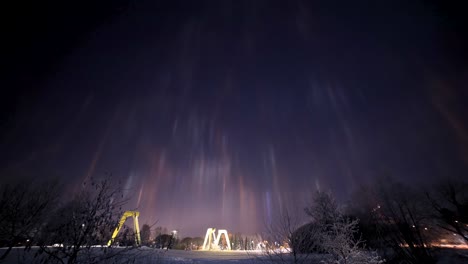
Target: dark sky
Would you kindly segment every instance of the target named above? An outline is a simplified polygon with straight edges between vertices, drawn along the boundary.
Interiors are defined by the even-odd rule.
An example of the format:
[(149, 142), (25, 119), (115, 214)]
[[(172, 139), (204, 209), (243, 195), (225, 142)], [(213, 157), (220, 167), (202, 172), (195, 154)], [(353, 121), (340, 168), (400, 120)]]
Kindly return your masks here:
[(302, 208), (316, 189), (332, 190), (340, 200), (345, 201), (355, 187), (387, 174), (414, 185), (450, 176), (465, 176), (468, 164), (467, 91), (467, 25), (460, 5), (438, 1), (309, 1), (110, 1), (46, 1), (42, 4), (9, 6), (2, 11), (9, 15), (5, 20), (3, 59), (5, 77), (2, 81), (0, 152), (0, 171), (3, 182), (20, 178), (58, 177), (66, 183), (66, 193), (76, 192), (91, 177), (101, 177), (107, 173), (122, 181), (131, 200), (127, 209), (139, 208), (143, 224), (159, 220), (158, 225), (179, 229), (182, 235), (203, 235), (208, 226), (248, 233), (257, 232), (279, 211), (286, 207)]

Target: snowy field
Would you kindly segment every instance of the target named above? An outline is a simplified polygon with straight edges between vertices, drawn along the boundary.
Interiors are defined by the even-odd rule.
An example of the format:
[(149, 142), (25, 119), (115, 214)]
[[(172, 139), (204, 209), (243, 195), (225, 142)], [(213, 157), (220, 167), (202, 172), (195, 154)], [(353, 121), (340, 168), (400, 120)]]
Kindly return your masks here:
[[(260, 251), (201, 251), (167, 250), (161, 250), (145, 247), (135, 249), (115, 248), (111, 249), (115, 252), (119, 252), (117, 256), (109, 260), (100, 262), (101, 263), (138, 263), (143, 264), (152, 263), (195, 264), (201, 264), (205, 263), (209, 264), (224, 263), (234, 263), (238, 264), (251, 263), (264, 263), (264, 257)], [(22, 248), (14, 248), (5, 261), (0, 261), (0, 263), (10, 264), (17, 263), (40, 263), (39, 259), (35, 259), (34, 256), (38, 249), (34, 248), (27, 252)], [(83, 254), (90, 255), (90, 254), (97, 255), (103, 254), (101, 248), (95, 248)], [(0, 256), (5, 249), (0, 248)], [(86, 259), (81, 262), (86, 264)]]
[[(230, 263), (235, 264), (240, 264), (279, 263), (292, 263), (292, 259), (285, 254), (281, 258), (277, 257), (271, 258), (266, 256), (260, 251), (204, 251), (160, 250), (144, 247), (136, 249), (113, 248), (112, 251), (119, 255), (105, 261), (101, 261), (98, 263), (134, 263), (143, 264), (152, 263), (185, 264), (226, 264)], [(468, 263), (468, 250), (458, 249), (440, 249), (437, 254), (439, 259), (438, 264), (450, 264)], [(24, 251), (24, 248), (14, 248), (5, 261), (0, 262), (5, 264), (22, 263), (40, 263), (39, 259), (34, 259), (34, 254), (37, 253), (38, 248), (33, 248), (29, 251)], [(311, 255), (302, 263), (320, 263), (327, 256), (321, 255)], [(84, 254), (91, 255), (99, 255), (103, 251), (99, 248), (94, 248)], [(0, 248), (0, 255), (5, 249)], [(84, 259), (81, 263), (88, 263)]]

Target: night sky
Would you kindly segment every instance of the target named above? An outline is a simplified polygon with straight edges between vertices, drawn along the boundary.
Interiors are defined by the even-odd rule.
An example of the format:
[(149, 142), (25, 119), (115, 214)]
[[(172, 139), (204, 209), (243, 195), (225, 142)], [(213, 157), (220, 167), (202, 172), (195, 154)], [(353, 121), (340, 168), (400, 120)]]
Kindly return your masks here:
[(70, 196), (92, 178), (110, 174), (125, 187), (125, 196), (131, 198), (127, 209), (139, 209), (142, 223), (152, 223), (181, 231), (181, 235), (202, 236), (208, 227), (226, 228), (229, 232), (258, 233), (282, 208), (303, 208), (310, 200), (315, 189), (332, 190), (340, 201), (346, 201), (355, 187), (387, 174), (415, 186), (446, 177), (466, 175), (468, 163), (467, 28), (461, 5), (432, 1), (141, 1), (104, 1), (50, 1), (28, 5), (27, 2), (3, 8), (3, 42), (8, 46), (2, 49), (3, 78), (1, 82), (0, 183), (19, 179), (42, 178), (59, 178), (65, 183), (64, 192)]

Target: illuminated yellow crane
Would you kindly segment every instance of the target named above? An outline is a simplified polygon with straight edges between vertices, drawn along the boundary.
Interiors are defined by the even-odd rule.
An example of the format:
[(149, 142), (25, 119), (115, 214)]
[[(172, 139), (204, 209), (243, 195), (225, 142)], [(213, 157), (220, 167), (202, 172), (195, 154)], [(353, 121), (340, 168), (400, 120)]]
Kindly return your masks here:
[(133, 217), (135, 236), (135, 241), (137, 246), (141, 246), (141, 241), (140, 234), (139, 225), (138, 221), (139, 213), (138, 211), (125, 211), (120, 220), (118, 225), (114, 231), (112, 235), (112, 238), (109, 240), (107, 245), (109, 246), (111, 245), (118, 234), (118, 233), (124, 224), (127, 218), (129, 217)]

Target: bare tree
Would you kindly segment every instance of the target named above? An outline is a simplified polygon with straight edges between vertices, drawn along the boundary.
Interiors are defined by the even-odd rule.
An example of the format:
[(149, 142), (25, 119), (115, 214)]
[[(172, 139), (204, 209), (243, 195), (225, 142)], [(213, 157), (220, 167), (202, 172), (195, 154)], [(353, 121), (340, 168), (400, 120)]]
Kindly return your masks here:
[[(273, 262), (294, 263), (308, 263), (309, 254), (303, 254), (307, 250), (303, 248), (304, 244), (303, 241), (308, 241), (310, 233), (303, 229), (299, 228), (305, 223), (297, 212), (292, 212), (286, 208), (284, 209), (270, 225), (267, 225), (267, 230), (264, 236), (270, 243), (266, 247), (264, 252), (266, 257)], [(289, 253), (286, 255), (283, 253)]]
[(151, 228), (148, 224), (144, 224), (141, 229), (141, 237), (142, 245), (144, 245), (148, 246), (150, 243), (151, 232)]
[[(44, 229), (46, 237), (41, 241), (39, 255), (38, 257), (43, 261), (61, 263), (77, 263), (81, 262), (90, 263), (96, 263), (111, 258), (120, 251), (102, 248), (102, 252), (96, 253), (96, 250), (91, 250), (93, 245), (104, 245), (109, 238), (112, 231), (117, 225), (120, 216), (122, 212), (122, 207), (126, 201), (123, 195), (122, 189), (118, 186), (114, 185), (112, 179), (105, 179), (91, 182), (89, 188), (85, 188), (69, 202), (58, 209), (50, 219)], [(50, 245), (57, 245), (51, 248)]]
[(394, 257), (413, 263), (434, 263), (435, 259), (428, 244), (428, 233), (426, 230), (430, 220), (427, 216), (427, 210), (421, 193), (414, 190), (408, 186), (394, 180), (391, 178), (387, 177), (379, 180), (380, 183), (373, 185), (374, 193), (368, 198), (376, 201), (376, 206), (372, 211), (373, 218), (377, 226), (380, 238), (387, 247), (391, 247), (396, 254)]
[(434, 212), (432, 215), (435, 219), (438, 227), (449, 232), (458, 235), (468, 243), (468, 181), (449, 179), (434, 186), (433, 190), (426, 192), (426, 196), (431, 205)]
[(305, 208), (305, 213), (312, 218), (312, 222), (316, 223), (320, 225), (326, 225), (331, 223), (337, 219), (340, 214), (339, 210), (338, 205), (332, 193), (331, 192), (317, 191), (314, 195), (313, 201), (310, 207)]
[(170, 249), (172, 244), (173, 244), (173, 235), (165, 234), (159, 234), (155, 239), (155, 246), (158, 248), (162, 249), (167, 248), (165, 249)]
[(58, 199), (58, 184), (55, 182), (49, 182), (37, 183), (31, 182), (27, 183), (23, 182), (15, 185), (7, 185), (2, 188), (0, 200), (0, 246), (5, 246), (9, 248), (1, 255), (0, 260), (5, 259), (10, 252), (13, 246), (23, 245), (27, 248), (36, 240), (41, 229), (43, 222), (54, 207)]

